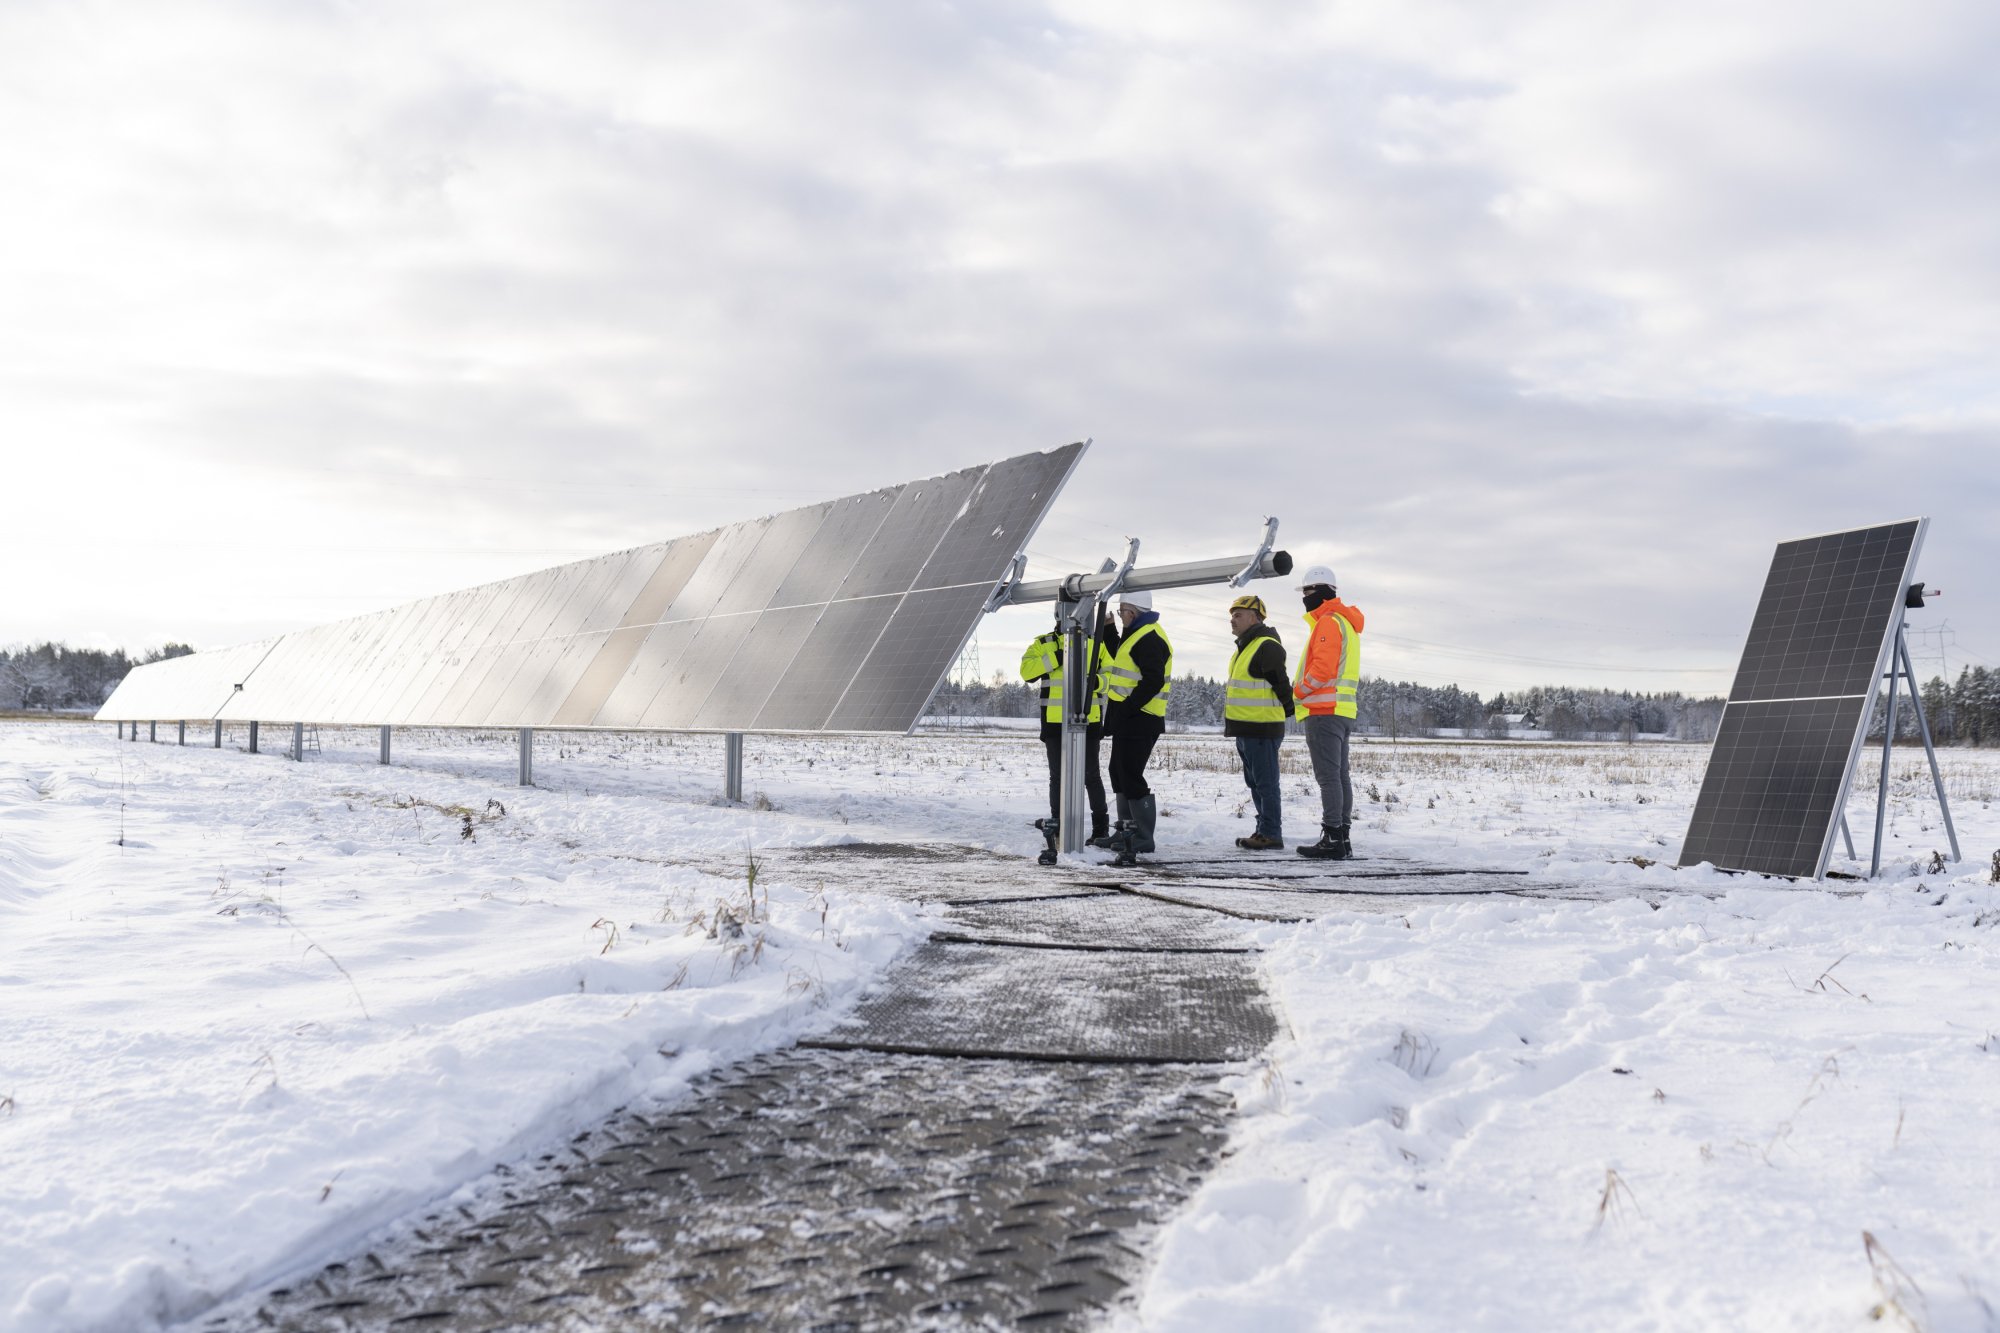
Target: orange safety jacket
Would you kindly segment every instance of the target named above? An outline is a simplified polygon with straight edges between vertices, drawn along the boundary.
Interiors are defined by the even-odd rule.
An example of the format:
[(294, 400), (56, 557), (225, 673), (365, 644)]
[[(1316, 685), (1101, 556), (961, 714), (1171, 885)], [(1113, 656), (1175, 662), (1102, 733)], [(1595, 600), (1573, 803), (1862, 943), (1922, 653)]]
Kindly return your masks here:
[(1360, 610), (1335, 598), (1304, 615), (1311, 633), (1300, 657), (1295, 696), (1309, 714), (1354, 717), (1358, 714), (1359, 640), (1365, 618)]

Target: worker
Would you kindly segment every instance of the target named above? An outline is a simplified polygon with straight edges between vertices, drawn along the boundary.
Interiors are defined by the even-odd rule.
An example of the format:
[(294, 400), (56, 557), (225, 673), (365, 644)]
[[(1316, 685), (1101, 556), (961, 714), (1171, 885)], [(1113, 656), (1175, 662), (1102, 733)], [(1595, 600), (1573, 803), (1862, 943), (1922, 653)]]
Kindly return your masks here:
[(1307, 747), (1322, 801), (1322, 838), (1316, 843), (1298, 847), (1300, 856), (1341, 861), (1351, 857), (1352, 788), (1349, 761), (1350, 743), (1357, 711), (1363, 613), (1338, 598), (1334, 571), (1326, 565), (1313, 565), (1303, 572), (1299, 586), (1310, 634), (1300, 658), (1294, 691), (1297, 704), (1304, 708)]
[(1225, 677), (1224, 736), (1234, 738), (1246, 785), (1250, 790), (1256, 814), (1255, 831), (1236, 840), (1237, 847), (1254, 852), (1284, 848), (1278, 758), (1287, 723), (1294, 715), (1293, 687), (1286, 670), (1285, 651), (1277, 633), (1265, 621), (1267, 608), (1260, 596), (1243, 595), (1230, 604), (1229, 621), (1236, 647)]
[[(1064, 634), (1058, 630), (1039, 636), (1030, 642), (1021, 659), (1021, 677), (1029, 683), (1040, 681), (1041, 721), (1040, 733), (1048, 758), (1050, 818), (1053, 823), (1060, 823), (1062, 760), (1062, 721), (1065, 697)], [(1090, 702), (1086, 732), (1086, 766), (1084, 780), (1090, 814), (1090, 838), (1094, 841), (1109, 838), (1109, 819), (1100, 762), (1102, 727), (1102, 671), (1111, 661), (1104, 631), (1097, 634), (1094, 669), (1086, 676)]]
[(1110, 664), (1105, 670), (1104, 726), (1112, 741), (1108, 767), (1126, 852), (1153, 852), (1158, 803), (1145, 779), (1145, 769), (1153, 749), (1164, 730), (1172, 681), (1172, 649), (1147, 591), (1121, 593), (1118, 614), (1122, 629)]

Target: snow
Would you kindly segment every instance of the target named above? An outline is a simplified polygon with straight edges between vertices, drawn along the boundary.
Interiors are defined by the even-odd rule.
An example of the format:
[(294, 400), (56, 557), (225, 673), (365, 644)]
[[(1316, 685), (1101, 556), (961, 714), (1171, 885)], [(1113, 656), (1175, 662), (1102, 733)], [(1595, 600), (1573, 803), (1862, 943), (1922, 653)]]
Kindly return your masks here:
[[(0, 1332), (152, 1329), (342, 1252), (373, 1228), (637, 1099), (674, 1097), (701, 1071), (821, 1027), (936, 920), (911, 902), (762, 875), (748, 884), (756, 849), (844, 841), (946, 840), (1019, 854), (1029, 883), (1046, 771), (1032, 736), (927, 735), (906, 741), (748, 738), (748, 807), (722, 805), (717, 738), (543, 736), (532, 790), (514, 787), (511, 735), (397, 732), (395, 766), (374, 765), (374, 732), (331, 732), (306, 764), (206, 747), (118, 743), (101, 725), (0, 723)], [(2000, 1179), (1988, 1126), (2000, 1087), (2000, 890), (1987, 883), (2000, 755), (1943, 756), (1967, 862), (1924, 874), (1942, 839), (1919, 755), (1898, 754), (1884, 880), (1814, 887), (1671, 867), (1707, 754), (1705, 746), (1359, 743), (1357, 848), (1601, 887), (1605, 900), (1460, 899), (1256, 929), (1266, 983), (1290, 1028), (1262, 1062), (1230, 1078), (1241, 1107), (1232, 1156), (1159, 1239), (1159, 1259), (1126, 1328), (1748, 1328), (2000, 1328)], [(1225, 850), (1250, 819), (1232, 748), (1218, 737), (1171, 737), (1156, 754), (1163, 846)], [(1316, 800), (1298, 744), (1284, 750), (1289, 837), (1311, 834)], [(1873, 810), (1859, 797), (1849, 813), (1864, 852)]]

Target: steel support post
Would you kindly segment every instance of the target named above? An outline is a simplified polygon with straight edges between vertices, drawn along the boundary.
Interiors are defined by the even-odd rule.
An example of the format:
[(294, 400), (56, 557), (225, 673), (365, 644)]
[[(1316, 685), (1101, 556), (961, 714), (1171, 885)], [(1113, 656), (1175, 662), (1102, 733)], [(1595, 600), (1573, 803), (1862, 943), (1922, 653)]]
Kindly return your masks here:
[(259, 723), (253, 720), (248, 723), (248, 754), (259, 754)]
[(148, 723), (149, 729), (149, 742), (157, 743), (157, 721), (152, 721)]
[(1963, 860), (1933, 744), (1933, 739), (1923, 707), (1903, 629), (1899, 623), (1897, 638), (1897, 646), (1904, 675), (1910, 686), (1913, 708), (1925, 749), (1934, 785), (1955, 863)]
[(1851, 861), (1857, 859), (1849, 825), (1844, 810), (1840, 816), (1839, 823), (1840, 829), (1845, 845), (1847, 858)]
[(213, 722), (213, 735), (212, 748), (221, 749), (223, 736), (223, 723), (218, 719)]
[(125, 723), (122, 721), (115, 723), (117, 740), (123, 741), (125, 737)]
[(729, 732), (724, 734), (724, 797), (727, 801), (740, 804), (743, 800), (744, 753), (743, 743), (744, 738), (741, 732)]
[(185, 720), (178, 721), (178, 732), (177, 745), (184, 747), (186, 744), (187, 725)]
[(290, 754), (290, 758), (295, 762), (302, 761), (303, 749), (303, 722), (294, 722), (293, 727)]
[[(1897, 680), (1901, 670), (1901, 663), (1892, 654), (1881, 769), (1878, 785), (1878, 799), (1870, 874), (1871, 881), (1879, 871), (1886, 823), (1887, 803), (1893, 742), (1898, 720), (1898, 695)], [(1903, 630), (1903, 617), (1899, 610), (1894, 633), (1900, 643)]]
[(380, 728), (380, 735), (379, 764), (387, 766), (391, 761), (391, 727), (383, 724)]
[(1090, 596), (1078, 601), (1062, 603), (1064, 646), (1063, 681), (1064, 685), (1059, 792), (1059, 848), (1064, 855), (1083, 852), (1087, 836), (1087, 802), (1086, 771), (1088, 760), (1087, 726), (1090, 702), (1089, 671), (1094, 644), (1092, 635), (1096, 598)]
[(519, 728), (519, 764), (518, 785), (522, 787), (533, 787), (533, 728)]

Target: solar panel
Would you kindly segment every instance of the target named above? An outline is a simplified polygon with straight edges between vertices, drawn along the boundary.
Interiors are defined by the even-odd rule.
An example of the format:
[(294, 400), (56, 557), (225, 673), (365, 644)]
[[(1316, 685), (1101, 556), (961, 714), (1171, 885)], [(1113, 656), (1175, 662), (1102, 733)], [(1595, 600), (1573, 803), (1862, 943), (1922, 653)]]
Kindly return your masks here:
[(664, 543), (561, 566), (285, 635), (270, 642), (135, 669), (98, 714), (107, 721), (210, 717), (357, 724), (675, 729), (908, 731), (978, 622), (986, 598), (1021, 551), (1083, 452), (1078, 444), (810, 506)]
[(1723, 868), (1799, 878), (1823, 875), (1877, 689), (1884, 674), (1927, 520), (1913, 520), (1786, 541), (1777, 547), (1725, 709), (1679, 862), (1682, 867), (1707, 862)]

